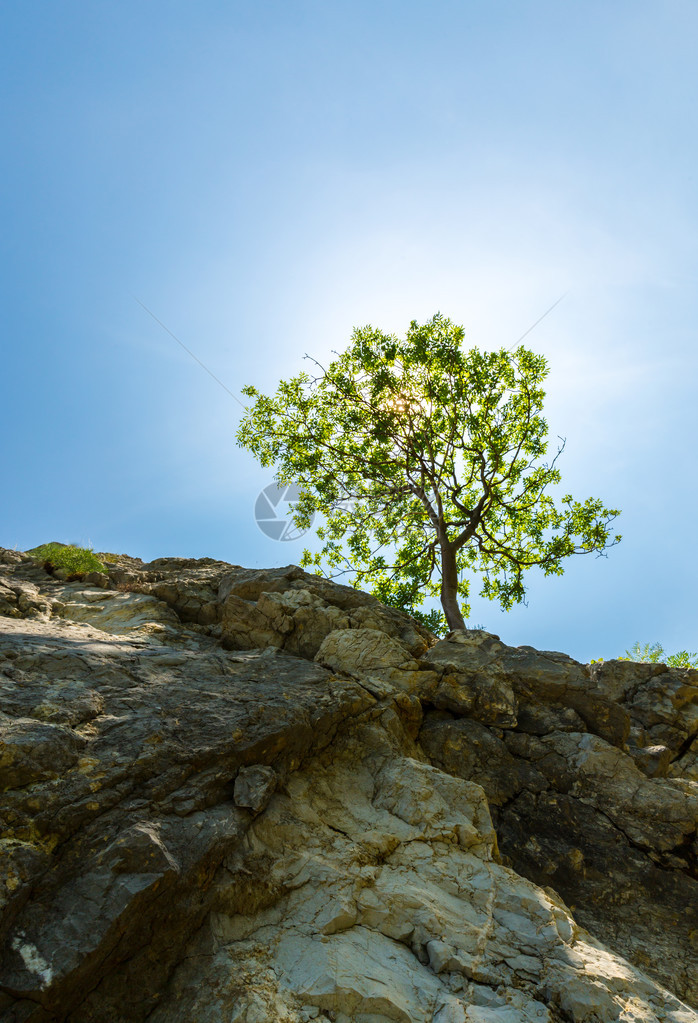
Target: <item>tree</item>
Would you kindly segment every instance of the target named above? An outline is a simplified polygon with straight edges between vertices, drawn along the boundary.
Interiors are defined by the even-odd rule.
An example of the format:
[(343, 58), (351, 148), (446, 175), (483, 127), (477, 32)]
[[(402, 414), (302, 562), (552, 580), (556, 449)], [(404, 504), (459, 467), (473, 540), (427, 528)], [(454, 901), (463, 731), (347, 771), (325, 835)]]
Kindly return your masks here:
[(465, 627), (458, 599), (469, 597), (469, 571), (483, 575), (482, 595), (499, 601), (504, 610), (525, 599), (524, 572), (537, 565), (547, 575), (563, 573), (562, 560), (576, 553), (601, 552), (621, 540), (609, 534), (609, 524), (619, 513), (591, 497), (582, 503), (565, 494), (557, 507), (545, 490), (561, 478), (556, 465), (564, 440), (549, 465), (540, 461), (547, 451), (547, 424), (541, 413), (545, 394), (541, 386), (549, 370), (545, 359), (522, 347), (491, 352), (463, 348), (464, 330), (439, 314), (423, 325), (412, 322), (404, 341), (369, 326), (354, 330), (350, 346), (325, 368), (314, 360), (315, 376), (304, 373), (281, 383), (272, 398), (249, 386), (242, 391), (253, 400), (238, 431), (238, 443), (253, 452), (263, 466), (275, 465), (278, 484), (298, 483), (301, 494), (294, 513), (297, 525), (308, 528), (316, 511), (326, 519), (316, 533), (324, 545), (318, 553), (305, 552), (301, 563), (335, 575), (353, 571), (355, 586), (369, 584), (383, 600), (413, 610), (429, 595), (439, 594), (449, 629)]

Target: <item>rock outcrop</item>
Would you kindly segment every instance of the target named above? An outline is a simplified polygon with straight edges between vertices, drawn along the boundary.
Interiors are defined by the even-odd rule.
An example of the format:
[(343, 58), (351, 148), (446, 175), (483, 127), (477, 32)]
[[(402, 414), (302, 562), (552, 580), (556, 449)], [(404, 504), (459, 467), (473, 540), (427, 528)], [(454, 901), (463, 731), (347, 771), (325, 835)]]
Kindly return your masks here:
[(108, 558), (109, 574), (71, 581), (51, 577), (24, 554), (0, 549), (0, 1019), (9, 1023), (123, 1023), (298, 1023), (308, 1021), (433, 1023), (698, 1023), (698, 672), (622, 662), (584, 666), (559, 653), (507, 647), (491, 634), (465, 630), (438, 641), (414, 620), (360, 592), (290, 568), (253, 571), (210, 560)]

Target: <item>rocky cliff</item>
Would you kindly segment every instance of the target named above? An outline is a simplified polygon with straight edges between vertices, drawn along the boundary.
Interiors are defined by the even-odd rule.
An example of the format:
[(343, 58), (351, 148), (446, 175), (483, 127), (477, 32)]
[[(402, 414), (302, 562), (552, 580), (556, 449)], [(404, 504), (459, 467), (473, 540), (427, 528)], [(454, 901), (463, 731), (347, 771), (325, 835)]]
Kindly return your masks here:
[(438, 642), (414, 621), (359, 592), (289, 568), (256, 572), (209, 560), (112, 558), (108, 575), (68, 581), (52, 577), (21, 553), (0, 549), (0, 1020), (11, 1022), (296, 1023), (315, 1019), (349, 1023), (580, 1023), (698, 1022), (698, 672), (622, 662), (583, 666), (562, 654), (506, 646), (493, 634), (465, 630)]

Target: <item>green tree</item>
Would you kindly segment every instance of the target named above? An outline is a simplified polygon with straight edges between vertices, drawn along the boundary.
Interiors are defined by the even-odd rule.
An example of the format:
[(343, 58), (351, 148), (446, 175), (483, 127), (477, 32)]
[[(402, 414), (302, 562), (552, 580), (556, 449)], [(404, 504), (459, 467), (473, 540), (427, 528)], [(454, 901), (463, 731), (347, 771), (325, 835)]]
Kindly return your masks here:
[(242, 391), (253, 400), (238, 431), (237, 443), (253, 452), (263, 466), (275, 466), (278, 484), (298, 483), (301, 495), (294, 512), (297, 526), (308, 528), (316, 511), (326, 520), (316, 533), (324, 545), (317, 554), (305, 550), (301, 564), (335, 575), (352, 571), (355, 585), (368, 586), (386, 602), (416, 609), (427, 595), (439, 595), (449, 629), (465, 627), (459, 600), (468, 600), (470, 572), (479, 572), (483, 578), (482, 595), (499, 601), (504, 610), (525, 599), (524, 572), (537, 565), (547, 575), (563, 573), (562, 560), (575, 553), (603, 551), (621, 539), (610, 535), (609, 524), (619, 513), (591, 497), (582, 503), (565, 494), (557, 507), (545, 490), (561, 480), (556, 463), (565, 441), (549, 464), (540, 461), (547, 451), (547, 424), (541, 413), (545, 393), (541, 386), (548, 372), (546, 360), (521, 346), (515, 352), (463, 350), (464, 330), (439, 314), (421, 326), (413, 321), (403, 341), (369, 326), (353, 331), (351, 343), (326, 369), (311, 359), (317, 371), (280, 382), (276, 395), (266, 396), (250, 385)]

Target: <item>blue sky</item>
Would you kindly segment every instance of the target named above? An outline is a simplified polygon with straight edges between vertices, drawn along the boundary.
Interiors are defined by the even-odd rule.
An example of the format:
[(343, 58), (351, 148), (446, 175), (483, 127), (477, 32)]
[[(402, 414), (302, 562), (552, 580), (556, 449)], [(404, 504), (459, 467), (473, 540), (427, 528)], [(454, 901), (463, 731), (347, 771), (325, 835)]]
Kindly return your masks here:
[(495, 604), (475, 599), (472, 618), (511, 643), (563, 650), (583, 660), (620, 653), (636, 639), (698, 651), (696, 615), (696, 270), (698, 266), (696, 4), (688, 2), (419, 2), (159, 2), (28, 2), (3, 6), (0, 23), (3, 112), (1, 261), (3, 419), (0, 545), (23, 549), (54, 539), (141, 556), (212, 556), (250, 567), (296, 562), (307, 541), (280, 543), (263, 536), (253, 520), (254, 501), (271, 477), (234, 443), (241, 409), (138, 304), (139, 299), (235, 394), (248, 382), (268, 391), (301, 367), (305, 352), (322, 359), (347, 343), (353, 326), (370, 323), (398, 333), (439, 310), (466, 328), (469, 343), (486, 348), (509, 346), (563, 294), (563, 300), (525, 340), (550, 360), (547, 412), (551, 435), (568, 439), (560, 464), (567, 489), (622, 509), (623, 542), (604, 559), (574, 558), (562, 579), (531, 576), (528, 605), (504, 615)]

